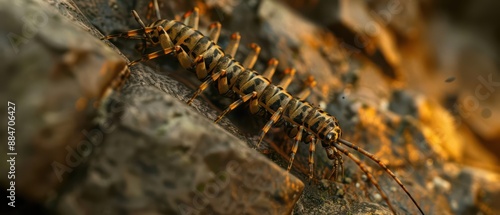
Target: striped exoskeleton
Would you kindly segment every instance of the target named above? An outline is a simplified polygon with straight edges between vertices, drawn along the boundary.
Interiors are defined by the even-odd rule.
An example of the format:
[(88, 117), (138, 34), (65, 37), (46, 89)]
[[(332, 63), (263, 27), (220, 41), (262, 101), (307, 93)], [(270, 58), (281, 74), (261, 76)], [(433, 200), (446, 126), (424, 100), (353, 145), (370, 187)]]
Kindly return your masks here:
[[(304, 101), (315, 83), (312, 79), (306, 82), (308, 86), (295, 97), (290, 94), (285, 90), (292, 80), (295, 70), (291, 69), (284, 70), (287, 75), (276, 85), (270, 82), (278, 64), (277, 59), (271, 59), (265, 71), (261, 75), (252, 69), (260, 52), (260, 47), (255, 44), (250, 44), (251, 52), (241, 64), (234, 59), (240, 40), (239, 33), (231, 34), (229, 45), (223, 50), (217, 43), (221, 29), (221, 23), (211, 24), (208, 31), (208, 37), (197, 31), (198, 27), (199, 12), (196, 8), (184, 15), (184, 21), (160, 19), (146, 26), (134, 10), (133, 15), (142, 28), (107, 36), (102, 39), (108, 39), (119, 37), (146, 40), (146, 47), (161, 47), (161, 50), (146, 54), (140, 59), (129, 62), (129, 67), (141, 61), (147, 61), (165, 55), (173, 54), (178, 60), (183, 68), (194, 72), (199, 80), (204, 81), (195, 93), (187, 102), (189, 104), (211, 84), (215, 84), (219, 95), (232, 96), (236, 95), (238, 99), (231, 104), (214, 120), (217, 122), (232, 110), (244, 103), (248, 103), (250, 112), (254, 114), (265, 112), (270, 118), (260, 132), (257, 149), (268, 131), (276, 123), (284, 126), (288, 136), (294, 139), (287, 170), (291, 169), (299, 143), (304, 142), (309, 145), (309, 179), (313, 178), (314, 154), (316, 145), (320, 143), (327, 154), (328, 158), (334, 161), (332, 176), (336, 178), (337, 174), (343, 172), (342, 154), (348, 157), (357, 164), (371, 182), (378, 190), (392, 211), (395, 211), (390, 201), (364, 163), (346, 149), (342, 145), (355, 150), (371, 159), (389, 174), (406, 193), (422, 214), (422, 210), (407, 189), (390, 169), (371, 153), (341, 138), (342, 133), (337, 119), (319, 108), (315, 107)], [(159, 18), (159, 12), (156, 6), (156, 13)]]

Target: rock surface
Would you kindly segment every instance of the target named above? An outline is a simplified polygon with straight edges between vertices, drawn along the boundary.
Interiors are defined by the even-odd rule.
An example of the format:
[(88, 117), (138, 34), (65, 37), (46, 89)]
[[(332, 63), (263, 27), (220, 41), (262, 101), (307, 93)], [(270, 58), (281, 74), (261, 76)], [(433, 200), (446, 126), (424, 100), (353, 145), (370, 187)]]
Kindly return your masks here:
[[(18, 20), (38, 7), (44, 22), (40, 31), (26, 47), (30, 49), (21, 49), (17, 59), (2, 65), (3, 71), (15, 70), (20, 72), (8, 80), (18, 85), (8, 85), (8, 95), (14, 99), (19, 108), (18, 125), (32, 125), (18, 133), (17, 151), (22, 162), (18, 163), (17, 188), (26, 201), (51, 205), (47, 210), (63, 214), (93, 214), (105, 212), (114, 214), (133, 213), (193, 214), (246, 212), (250, 214), (270, 213), (275, 214), (290, 213), (304, 186), (302, 182), (260, 154), (246, 146), (243, 142), (200, 115), (182, 102), (190, 91), (169, 77), (158, 75), (148, 67), (135, 67), (124, 88), (108, 97), (109, 89), (125, 67), (125, 60), (118, 53), (111, 51), (105, 43), (95, 38), (101, 36), (68, 1), (53, 2), (32, 1), (15, 5), (10, 20)], [(196, 109), (213, 119), (217, 113), (195, 101)], [(34, 65), (39, 65), (37, 72), (34, 67), (24, 70), (17, 68), (26, 65), (29, 56), (36, 58)], [(34, 78), (32, 86), (21, 86), (25, 77)], [(85, 26), (89, 33), (70, 25), (69, 19), (78, 26)], [(19, 33), (6, 26), (5, 31)], [(60, 10), (64, 17), (56, 13), (56, 8)], [(42, 59), (53, 54), (58, 54), (52, 58)], [(227, 119), (222, 124), (229, 127)], [(2, 180), (2, 186), (10, 182)], [(20, 23), (8, 23), (14, 26)], [(178, 98), (172, 97), (175, 92)]]
[[(67, 164), (69, 151), (81, 150), (76, 148), (88, 128), (92, 126), (92, 120), (96, 115), (95, 103), (106, 93), (116, 77), (125, 67), (124, 59), (108, 47), (103, 47), (100, 41), (62, 17), (56, 9), (42, 1), (28, 1), (18, 2), (0, 1), (1, 14), (5, 18), (0, 21), (1, 41), (3, 54), (0, 66), (1, 84), (6, 91), (2, 91), (1, 99), (5, 104), (9, 101), (15, 103), (15, 129), (16, 145), (14, 151), (18, 153), (16, 165), (17, 169), (15, 180), (18, 194), (42, 203), (55, 195), (55, 191), (62, 185), (62, 176), (53, 171), (56, 163), (69, 165), (71, 170), (73, 165)], [(2, 177), (1, 182), (3, 186), (9, 183), (7, 177)], [(8, 169), (6, 161), (1, 163), (2, 170)], [(7, 131), (7, 122), (1, 125), (2, 130)], [(7, 147), (1, 147), (1, 153), (6, 154)], [(3, 111), (1, 115), (5, 120), (7, 112)], [(2, 139), (7, 139), (6, 133), (2, 133)], [(82, 161), (76, 159), (75, 164)]]
[(92, 158), (88, 163), (84, 178), (77, 182), (79, 186), (69, 190), (61, 197), (58, 211), (64, 214), (76, 214), (82, 211), (91, 214), (97, 214), (105, 211), (109, 214), (135, 213), (144, 214), (237, 214), (243, 212), (247, 214), (285, 214), (290, 213), (304, 186), (302, 182), (247, 146), (243, 142), (189, 108), (182, 102), (147, 82), (144, 76), (154, 73), (148, 67), (137, 66), (132, 69), (132, 74), (127, 84), (119, 93), (108, 100), (109, 112), (105, 119), (106, 124), (115, 124), (112, 130), (101, 128), (105, 137), (102, 146), (95, 151)]

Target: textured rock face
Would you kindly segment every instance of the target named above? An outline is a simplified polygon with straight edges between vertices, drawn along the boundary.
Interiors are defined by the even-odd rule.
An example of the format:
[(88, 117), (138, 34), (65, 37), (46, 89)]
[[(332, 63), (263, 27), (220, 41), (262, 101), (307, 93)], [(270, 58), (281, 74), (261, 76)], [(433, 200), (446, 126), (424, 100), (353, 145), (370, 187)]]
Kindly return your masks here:
[[(30, 201), (41, 203), (50, 201), (48, 209), (62, 214), (137, 213), (178, 214), (237, 213), (260, 214), (264, 213), (279, 214), (290, 213), (304, 186), (302, 182), (254, 150), (248, 148), (246, 144), (180, 101), (191, 91), (171, 78), (157, 75), (148, 67), (135, 66), (125, 86), (120, 92), (112, 92), (111, 97), (100, 98), (108, 94), (125, 67), (125, 60), (116, 52), (111, 51), (105, 43), (95, 38), (101, 35), (90, 26), (72, 3), (61, 1), (47, 3), (40, 1), (26, 1), (12, 6), (13, 10), (4, 14), (8, 20), (19, 20), (19, 23), (1, 22), (2, 30), (29, 41), (22, 41), (14, 46), (16, 54), (0, 65), (5, 77), (9, 76), (7, 94), (18, 107), (18, 148), (19, 158), (17, 180), (18, 195)], [(27, 35), (18, 27), (23, 25), (22, 18), (27, 14), (39, 14), (34, 21), (42, 22), (34, 35)], [(217, 113), (196, 101), (195, 107), (212, 118)], [(14, 71), (14, 77), (5, 72)], [(2, 178), (2, 185), (9, 184)], [(168, 94), (177, 94), (179, 99)], [(58, 10), (66, 16), (58, 15)]]
[[(1, 84), (8, 89), (1, 97), (16, 102), (19, 108), (17, 112), (19, 162), (17, 178), (20, 202), (35, 202), (18, 210), (36, 210), (43, 208), (51, 213), (68, 214), (291, 214), (391, 214), (379, 193), (354, 163), (345, 158), (345, 177), (336, 182), (327, 179), (333, 164), (317, 145), (314, 180), (306, 186), (308, 145), (301, 144), (291, 175), (285, 171), (291, 146), (283, 137), (283, 132), (269, 131), (264, 149), (266, 157), (247, 146), (254, 144), (259, 128), (253, 119), (234, 127), (245, 115), (233, 115), (217, 124), (211, 122), (226, 105), (220, 95), (204, 94), (215, 105), (209, 106), (206, 101), (196, 100), (191, 107), (184, 104), (193, 91), (178, 80), (188, 83), (195, 76), (182, 69), (177, 74), (178, 62), (169, 57), (131, 67), (129, 78), (119, 91), (111, 91), (108, 87), (119, 85), (126, 59), (120, 51), (132, 60), (137, 58), (134, 48), (137, 41), (125, 40), (112, 41), (119, 49), (109, 42), (97, 40), (105, 34), (139, 28), (129, 12), (134, 8), (143, 16), (149, 1), (60, 1), (0, 1), (0, 9), (6, 19), (0, 21), (0, 32), (17, 36), (13, 47), (11, 37), (0, 37), (4, 60), (0, 62)], [(262, 71), (267, 60), (274, 56), (280, 60), (279, 71), (291, 66), (298, 68), (298, 81), (311, 74), (318, 79), (318, 89), (309, 100), (339, 118), (345, 138), (374, 153), (396, 173), (427, 214), (458, 214), (479, 213), (494, 214), (500, 210), (495, 204), (499, 200), (498, 175), (458, 165), (453, 159), (459, 160), (463, 149), (460, 133), (455, 130), (450, 114), (439, 105), (401, 88), (393, 76), (383, 66), (388, 63), (395, 68), (409, 63), (391, 39), (386, 45), (383, 40), (395, 30), (400, 37), (410, 38), (415, 29), (407, 30), (403, 20), (419, 20), (418, 15), (399, 13), (378, 38), (374, 38), (372, 49), (354, 50), (327, 30), (318, 27), (314, 6), (307, 13), (315, 15), (309, 22), (277, 1), (160, 1), (163, 18), (170, 18), (197, 5), (202, 10), (201, 28), (216, 20), (223, 22), (223, 33), (219, 42), (225, 47), (230, 31), (240, 31), (243, 38), (237, 59), (242, 60), (248, 51), (247, 43), (255, 42), (264, 47), (255, 69)], [(338, 20), (355, 34), (362, 33), (364, 21), (373, 21), (368, 14), (372, 8), (384, 9), (387, 1), (355, 2), (357, 7), (351, 8), (349, 1), (325, 1), (319, 2), (345, 15)], [(366, 162), (399, 214), (417, 214), (417, 210), (397, 184), (367, 158), (352, 152)], [(358, 11), (361, 7), (363, 21), (350, 20), (347, 11)], [(389, 62), (379, 62), (374, 54), (388, 55)], [(289, 90), (296, 93), (301, 85), (294, 82)], [(403, 6), (413, 12), (416, 2)], [(308, 5), (308, 1), (282, 1), (292, 3)], [(336, 33), (329, 20), (324, 20), (332, 32)], [(2, 188), (9, 182), (0, 177)], [(196, 79), (193, 84), (195, 89), (199, 83)]]
[(132, 69), (132, 76), (124, 89), (107, 101), (112, 114), (106, 116), (105, 121), (110, 122), (119, 118), (112, 132), (105, 134), (105, 142), (94, 154), (88, 165), (85, 178), (81, 179), (79, 185), (64, 195), (61, 200), (60, 211), (66, 214), (74, 214), (80, 211), (86, 211), (92, 215), (106, 210), (110, 214), (121, 214), (121, 211), (145, 214), (149, 213), (172, 214), (260, 214), (264, 213), (279, 214), (290, 213), (295, 202), (299, 198), (304, 185), (301, 181), (286, 172), (232, 135), (189, 108), (181, 101), (148, 84), (141, 84), (144, 79), (144, 73), (153, 73), (148, 67), (137, 66)]
[[(0, 22), (0, 31), (3, 36), (0, 39), (3, 54), (0, 64), (1, 84), (6, 90), (0, 95), (2, 102), (10, 101), (16, 103), (16, 151), (18, 155), (16, 182), (19, 193), (38, 201), (43, 201), (52, 196), (55, 190), (63, 184), (61, 176), (53, 172), (53, 163), (67, 164), (69, 150), (76, 150), (80, 139), (85, 135), (85, 130), (91, 127), (93, 117), (97, 114), (93, 105), (104, 94), (115, 78), (125, 67), (125, 60), (108, 47), (103, 47), (101, 42), (71, 22), (63, 18), (56, 9), (42, 1), (26, 1), (18, 2), (0, 1), (3, 18)], [(2, 184), (8, 183), (5, 177), (1, 177)], [(5, 132), (7, 123), (2, 123), (1, 127)], [(1, 113), (2, 118), (7, 118), (5, 111)], [(2, 162), (2, 170), (6, 168), (6, 163)], [(7, 148), (2, 147), (2, 155)]]

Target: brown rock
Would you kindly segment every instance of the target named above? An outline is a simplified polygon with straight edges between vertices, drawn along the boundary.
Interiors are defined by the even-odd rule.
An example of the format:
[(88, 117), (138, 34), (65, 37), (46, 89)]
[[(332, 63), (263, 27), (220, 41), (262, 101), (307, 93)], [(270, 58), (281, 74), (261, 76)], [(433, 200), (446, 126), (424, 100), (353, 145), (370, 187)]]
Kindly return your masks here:
[[(184, 98), (191, 91), (169, 78), (158, 76), (150, 69), (138, 66), (124, 89), (110, 100), (98, 100), (106, 93), (113, 80), (124, 69), (125, 61), (100, 41), (75, 26), (88, 24), (74, 11), (64, 10), (72, 6), (65, 2), (50, 2), (59, 9), (64, 11), (66, 18), (54, 13), (55, 9), (43, 2), (26, 2), (6, 17), (15, 20), (21, 20), (22, 14), (34, 13), (36, 7), (47, 23), (40, 24), (40, 32), (31, 38), (34, 42), (22, 47), (16, 59), (1, 65), (4, 71), (14, 70), (16, 75), (8, 80), (18, 85), (9, 85), (8, 95), (17, 100), (20, 128), (17, 153), (23, 162), (18, 164), (16, 185), (22, 196), (34, 199), (38, 203), (53, 200), (55, 207), (49, 209), (72, 214), (93, 214), (105, 211), (120, 214), (124, 211), (136, 213), (236, 213), (243, 212), (251, 214), (271, 213), (276, 214), (290, 213), (303, 188), (303, 183), (216, 125), (199, 115), (182, 102), (166, 93), (173, 93)], [(23, 23), (2, 23), (2, 30), (23, 34), (14, 28)], [(199, 102), (195, 102), (196, 108), (204, 110), (212, 119), (215, 114)], [(40, 61), (30, 62), (39, 67), (26, 66), (30, 56)], [(31, 86), (24, 86), (23, 78), (34, 79)], [(87, 26), (95, 36), (100, 37), (98, 31)], [(101, 112), (103, 117), (95, 119), (97, 111)], [(99, 110), (94, 106), (95, 102), (101, 104)], [(67, 19), (79, 24), (70, 25)], [(94, 124), (100, 120), (99, 127)]]
[(120, 94), (115, 96), (107, 102), (111, 111), (105, 119), (104, 125), (117, 119), (116, 127), (111, 130), (101, 128), (97, 130), (105, 134), (105, 141), (97, 150), (89, 162), (85, 177), (72, 182), (80, 185), (64, 194), (58, 210), (64, 214), (72, 214), (81, 211), (91, 214), (107, 211), (111, 214), (131, 213), (146, 214), (260, 214), (264, 213), (277, 214), (285, 214), (290, 213), (303, 188), (303, 183), (224, 130), (211, 122), (177, 99), (149, 84), (141, 84), (145, 74), (152, 72), (148, 67), (137, 66), (132, 69), (132, 77)]

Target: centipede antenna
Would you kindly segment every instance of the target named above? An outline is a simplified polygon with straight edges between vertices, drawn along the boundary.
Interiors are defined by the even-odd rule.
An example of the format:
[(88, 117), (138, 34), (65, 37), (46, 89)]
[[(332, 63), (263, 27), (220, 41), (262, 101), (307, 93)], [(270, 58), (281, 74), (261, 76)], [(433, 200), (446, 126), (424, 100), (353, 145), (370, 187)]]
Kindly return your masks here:
[(157, 20), (161, 20), (161, 16), (158, 2), (157, 0), (154, 0), (153, 3), (154, 8), (156, 16), (157, 16)]
[[(339, 138), (338, 141), (346, 146), (355, 150), (366, 156), (375, 162), (382, 168), (394, 179), (410, 198), (414, 204), (419, 210), (422, 214), (425, 214), (416, 201), (410, 193), (399, 179), (390, 169), (371, 153), (365, 150), (346, 140)], [(340, 150), (341, 148), (334, 146)], [(350, 157), (352, 156), (346, 155)]]
[[(146, 34), (146, 26), (138, 14), (135, 10), (132, 10), (132, 15), (133, 13), (134, 18), (140, 25), (145, 33), (144, 33), (147, 39), (147, 40), (152, 41), (150, 36), (147, 32)], [(147, 42), (144, 40), (142, 40), (142, 41), (144, 45), (142, 53), (143, 52), (144, 55), (144, 53), (147, 47)]]
[(345, 149), (340, 147), (339, 145), (335, 145), (334, 147), (336, 148), (342, 153), (347, 156), (358, 165), (363, 172), (367, 175), (367, 177), (374, 186), (375, 184), (375, 186), (380, 193), (382, 197), (386, 202), (393, 213), (396, 214), (396, 212), (394, 208), (390, 202), (387, 196), (373, 176), (368, 170), (363, 162), (357, 158), (351, 153)]

